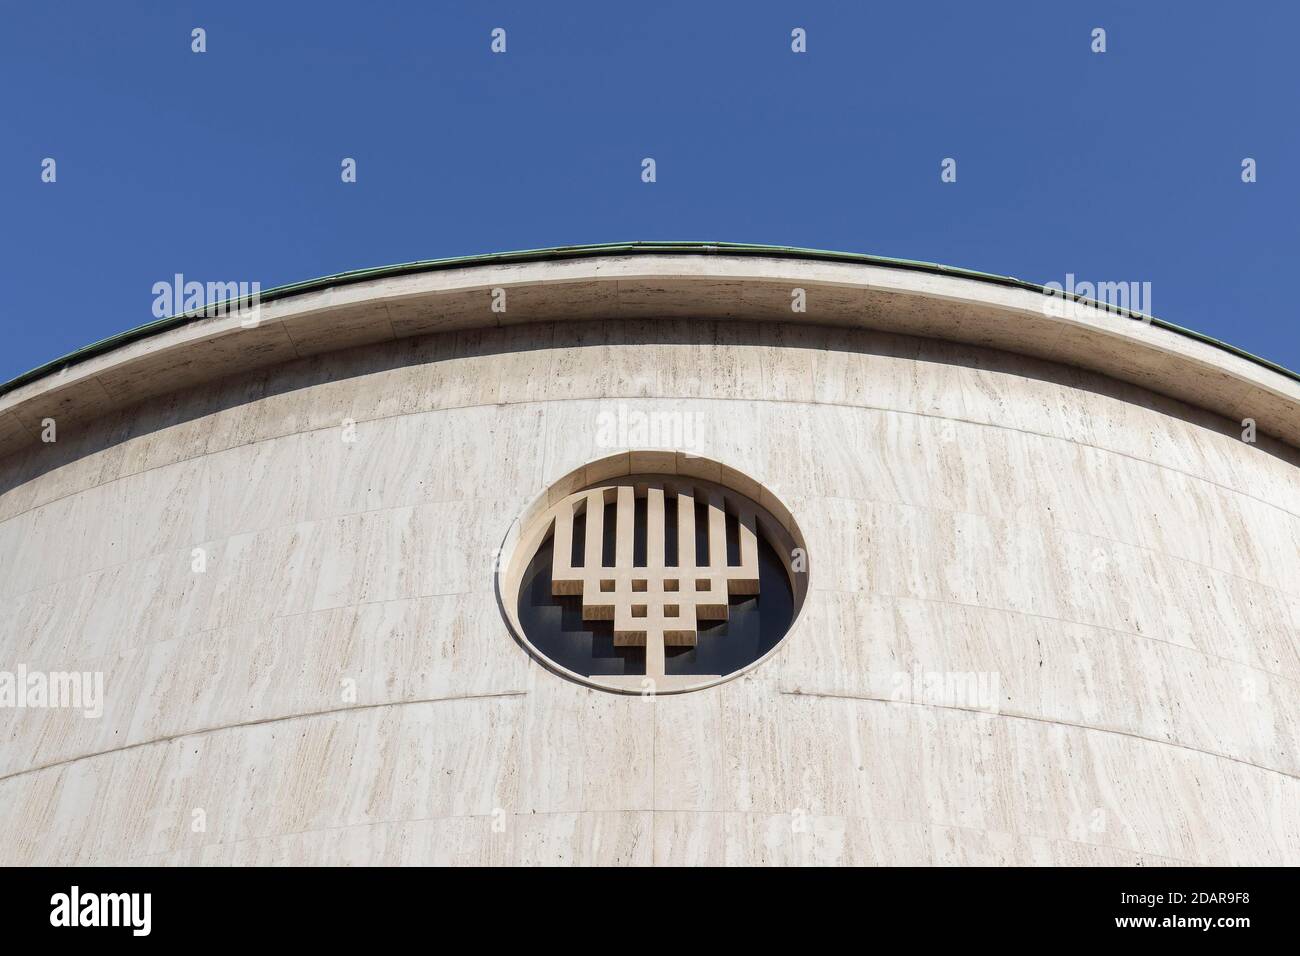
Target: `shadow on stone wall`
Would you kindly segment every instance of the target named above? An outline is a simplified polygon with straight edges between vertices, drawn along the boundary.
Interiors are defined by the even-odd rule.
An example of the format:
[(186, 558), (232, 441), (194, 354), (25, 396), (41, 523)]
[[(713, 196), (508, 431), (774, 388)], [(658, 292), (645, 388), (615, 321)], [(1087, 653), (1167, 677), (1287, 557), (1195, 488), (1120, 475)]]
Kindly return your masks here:
[[(998, 350), (940, 340), (845, 328), (726, 320), (620, 319), (605, 321), (552, 322), (445, 333), (359, 347), (298, 360), (267, 369), (237, 374), (126, 408), (59, 436), (58, 442), (29, 447), (0, 462), (0, 496), (67, 465), (161, 431), (271, 397), (332, 382), (465, 357), (524, 352), (537, 349), (577, 349), (609, 345), (682, 345), (759, 346), (847, 352), (967, 368), (995, 375), (1033, 379), (1071, 390), (1088, 391), (1137, 406), (1241, 442), (1241, 425), (1218, 414), (1086, 370)], [(1300, 450), (1261, 434), (1253, 449), (1300, 468)], [(697, 397), (685, 389), (670, 395), (637, 394), (597, 396), (606, 398)], [(225, 448), (245, 443), (235, 438)], [(110, 471), (99, 482), (117, 477)]]

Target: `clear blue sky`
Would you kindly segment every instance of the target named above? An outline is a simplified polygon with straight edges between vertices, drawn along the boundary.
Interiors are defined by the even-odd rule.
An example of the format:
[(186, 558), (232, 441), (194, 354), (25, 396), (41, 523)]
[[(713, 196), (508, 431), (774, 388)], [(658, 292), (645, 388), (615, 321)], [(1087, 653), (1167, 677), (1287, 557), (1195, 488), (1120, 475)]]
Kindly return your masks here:
[[(1154, 313), (1300, 370), (1300, 331), (1290, 287), (1300, 255), (1298, 4), (863, 2), (315, 2), (61, 2), (5, 4), (0, 15), (0, 332), (0, 382), (92, 341), (150, 320), (153, 284), (179, 272), (198, 280), (284, 283), (365, 266), (530, 247), (639, 239), (708, 239), (816, 247), (929, 260), (1037, 281), (1151, 281)], [(342, 157), (358, 159), (358, 183), (340, 182)], [(790, 30), (808, 30), (808, 54), (790, 52)], [(491, 54), (489, 31), (507, 29), (507, 54)], [(942, 158), (958, 159), (958, 182), (940, 183)], [(207, 29), (208, 53), (190, 52), (192, 27)], [(1242, 157), (1258, 160), (1258, 183), (1241, 183)], [(1107, 53), (1090, 52), (1090, 30), (1107, 29)], [(659, 181), (642, 184), (640, 161), (655, 157)], [(40, 182), (42, 158), (57, 159), (57, 183)]]

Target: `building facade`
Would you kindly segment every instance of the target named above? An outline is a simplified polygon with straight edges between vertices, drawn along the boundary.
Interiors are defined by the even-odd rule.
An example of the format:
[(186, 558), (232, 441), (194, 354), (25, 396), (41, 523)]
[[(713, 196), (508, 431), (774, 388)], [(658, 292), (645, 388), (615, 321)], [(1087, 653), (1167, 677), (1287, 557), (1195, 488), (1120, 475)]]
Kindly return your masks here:
[[(16, 699), (0, 711), (0, 864), (1297, 864), (1300, 850), (1300, 380), (1284, 370), (1171, 327), (1044, 295), (1025, 284), (912, 263), (751, 247), (637, 244), (491, 257), (350, 274), (268, 295), (257, 314), (168, 319), (12, 383), (0, 398), (0, 665), (18, 696), (57, 674), (102, 675), (101, 711)], [(791, 581), (789, 614), (746, 660), (724, 660), (706, 681), (584, 680), (516, 614), (526, 565), (555, 525), (545, 509), (597, 487), (607, 503), (671, 500), (683, 487), (754, 529)], [(704, 625), (675, 630), (660, 619), (668, 674)], [(730, 576), (730, 599), (775, 600), (756, 572)]]

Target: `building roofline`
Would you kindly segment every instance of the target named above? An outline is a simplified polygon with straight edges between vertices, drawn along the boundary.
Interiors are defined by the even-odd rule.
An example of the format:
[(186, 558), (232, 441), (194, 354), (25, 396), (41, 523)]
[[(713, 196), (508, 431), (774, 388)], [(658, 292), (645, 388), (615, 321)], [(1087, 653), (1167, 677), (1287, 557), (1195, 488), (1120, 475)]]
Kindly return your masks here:
[[(629, 242), (564, 246), (427, 260), (354, 270), (279, 286), (261, 293), (258, 301), (265, 303), (328, 288), (378, 279), (467, 267), (642, 254), (756, 256), (882, 266), (968, 279), (1045, 294), (1045, 287), (1025, 280), (930, 262), (847, 252), (745, 243), (689, 241), (635, 241)], [(121, 347), (208, 316), (201, 310), (161, 318), (92, 343), (21, 374), (0, 385), (0, 395)], [(1300, 373), (1204, 334), (1140, 312), (1101, 305), (1116, 314), (1149, 322), (1154, 326), (1212, 346), (1300, 383)], [(1093, 305), (1100, 304), (1071, 293), (1056, 293), (1077, 302)]]

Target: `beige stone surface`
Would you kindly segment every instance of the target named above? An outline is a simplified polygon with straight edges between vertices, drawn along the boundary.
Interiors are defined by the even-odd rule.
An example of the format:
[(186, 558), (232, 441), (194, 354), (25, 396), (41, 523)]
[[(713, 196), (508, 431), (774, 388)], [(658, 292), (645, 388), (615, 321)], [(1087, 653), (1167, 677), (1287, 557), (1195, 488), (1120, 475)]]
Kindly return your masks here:
[[(0, 668), (102, 671), (107, 699), (98, 720), (67, 709), (0, 709), (0, 863), (1053, 864), (1300, 864), (1300, 451), (1269, 437), (1243, 444), (1236, 420), (1089, 370), (969, 344), (857, 329), (747, 320), (763, 299), (738, 300), (732, 318), (591, 318), (393, 336), (398, 314), (422, 333), (438, 325), (392, 282), (390, 334), (363, 346), (356, 326), (337, 326), (337, 349), (299, 357), (272, 344), (241, 366), (237, 349), (222, 359), (233, 375), (181, 387), (159, 366), (169, 390), (0, 459)], [(525, 507), (570, 471), (624, 449), (602, 441), (601, 415), (622, 411), (691, 419), (698, 453), (771, 490), (796, 517), (811, 559), (809, 590), (798, 625), (775, 655), (738, 679), (696, 692), (646, 701), (577, 685), (540, 666), (510, 635), (493, 590), (496, 552)], [(997, 692), (990, 708), (899, 694), (914, 672), (988, 676)], [(645, 264), (614, 262), (606, 268), (637, 302)], [(102, 362), (95, 379), (130, 393), (141, 379)], [(381, 311), (373, 301), (323, 298), (319, 307)], [(553, 273), (557, 288), (582, 276), (576, 266)], [(312, 332), (284, 325), (299, 348)]]
[[(994, 282), (887, 266), (734, 255), (638, 255), (506, 264), (472, 265), (344, 284), (272, 301), (262, 306), (253, 325), (245, 313), (196, 319), (73, 365), (0, 396), (0, 453), (39, 441), (41, 420), (54, 416), (65, 430), (75, 430), (110, 410), (230, 374), (232, 369), (255, 369), (352, 346), (460, 330), (480, 330), (581, 319), (697, 319), (776, 322), (893, 332), (1002, 349), (1092, 371), (1240, 419), (1253, 418), (1264, 432), (1300, 446), (1300, 382), (1205, 341), (1093, 307)], [(792, 313), (791, 290), (804, 289), (807, 311)], [(496, 290), (506, 294), (506, 312), (492, 309)]]

